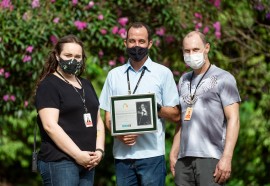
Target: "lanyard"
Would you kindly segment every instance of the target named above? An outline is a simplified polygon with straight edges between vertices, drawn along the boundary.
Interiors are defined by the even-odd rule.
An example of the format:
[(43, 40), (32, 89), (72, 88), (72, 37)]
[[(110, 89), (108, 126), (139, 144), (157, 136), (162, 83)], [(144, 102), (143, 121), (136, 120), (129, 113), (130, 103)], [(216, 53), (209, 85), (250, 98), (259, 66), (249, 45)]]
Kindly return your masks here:
[(62, 77), (68, 84), (72, 85), (72, 86), (74, 89), (79, 95), (83, 103), (84, 109), (85, 109), (85, 113), (88, 113), (88, 110), (85, 104), (85, 94), (82, 84), (78, 79), (75, 75), (75, 77), (77, 81), (81, 87), (83, 92), (83, 93), (82, 97), (81, 95), (78, 91), (69, 81), (65, 79), (65, 77), (56, 70), (56, 73)]
[[(134, 94), (136, 91), (141, 80), (143, 75), (144, 75), (146, 67), (144, 65), (143, 70), (144, 71), (142, 71), (139, 79), (132, 94)], [(127, 71), (127, 77), (128, 89), (128, 93), (130, 96), (131, 92), (130, 86), (129, 73), (129, 67)]]
[(190, 79), (190, 90), (191, 100), (192, 102), (196, 93), (196, 91), (200, 83), (210, 68), (211, 67), (211, 63), (208, 68), (205, 73), (204, 73), (202, 77), (199, 81), (195, 88), (194, 94), (192, 96), (191, 93), (191, 83), (193, 78), (194, 72), (193, 70), (192, 75)]

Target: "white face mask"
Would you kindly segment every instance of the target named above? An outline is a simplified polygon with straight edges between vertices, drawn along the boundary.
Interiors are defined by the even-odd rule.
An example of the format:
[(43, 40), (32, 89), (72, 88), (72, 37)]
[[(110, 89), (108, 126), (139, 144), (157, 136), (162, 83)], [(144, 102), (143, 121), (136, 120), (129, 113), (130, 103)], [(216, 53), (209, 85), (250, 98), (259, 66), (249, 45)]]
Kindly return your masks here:
[(185, 63), (193, 69), (198, 69), (202, 67), (205, 62), (204, 57), (204, 53), (198, 53), (194, 54), (184, 54), (184, 59)]

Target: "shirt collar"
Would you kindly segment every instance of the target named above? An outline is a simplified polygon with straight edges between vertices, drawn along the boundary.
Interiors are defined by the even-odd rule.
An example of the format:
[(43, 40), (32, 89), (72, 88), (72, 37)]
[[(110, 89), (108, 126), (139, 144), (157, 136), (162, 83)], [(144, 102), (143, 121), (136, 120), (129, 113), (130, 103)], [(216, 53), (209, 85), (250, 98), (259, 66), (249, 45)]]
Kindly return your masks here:
[[(151, 63), (152, 61), (150, 57), (148, 55), (147, 59), (144, 64), (139, 70), (138, 72), (140, 72), (144, 69), (142, 68), (146, 68), (147, 71), (151, 72)], [(128, 61), (125, 66), (126, 66), (125, 69), (124, 73), (125, 73), (130, 69), (134, 71), (135, 71), (131, 65), (130, 62), (130, 60), (128, 60)]]

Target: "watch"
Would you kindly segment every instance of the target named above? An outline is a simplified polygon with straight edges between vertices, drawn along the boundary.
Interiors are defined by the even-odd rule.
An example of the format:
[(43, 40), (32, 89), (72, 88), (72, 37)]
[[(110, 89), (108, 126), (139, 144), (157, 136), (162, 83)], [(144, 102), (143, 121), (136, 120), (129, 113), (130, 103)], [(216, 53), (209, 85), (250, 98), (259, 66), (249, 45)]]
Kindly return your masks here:
[(102, 153), (102, 160), (104, 158), (105, 154), (104, 150), (103, 150), (99, 148), (98, 148), (94, 151), (98, 151)]

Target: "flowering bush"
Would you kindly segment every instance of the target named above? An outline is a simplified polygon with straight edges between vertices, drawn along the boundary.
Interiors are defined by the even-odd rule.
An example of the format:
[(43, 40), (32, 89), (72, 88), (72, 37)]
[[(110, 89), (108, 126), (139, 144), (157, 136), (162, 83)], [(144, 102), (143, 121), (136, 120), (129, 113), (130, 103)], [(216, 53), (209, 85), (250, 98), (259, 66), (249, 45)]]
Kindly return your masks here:
[[(9, 169), (19, 163), (20, 167), (28, 168), (31, 151), (31, 145), (33, 141), (33, 130), (35, 114), (33, 99), (36, 80), (41, 71), (48, 53), (60, 37), (69, 34), (75, 34), (84, 42), (88, 57), (86, 70), (84, 76), (92, 81), (99, 94), (108, 70), (123, 63), (127, 60), (123, 41), (126, 37), (127, 26), (134, 21), (142, 21), (150, 25), (154, 34), (153, 40), (154, 44), (150, 51), (150, 55), (152, 59), (169, 67), (175, 75), (175, 80), (178, 81), (181, 74), (190, 69), (184, 65), (181, 50), (181, 41), (184, 35), (192, 30), (198, 30), (205, 33), (211, 45), (210, 61), (234, 74), (239, 84), (242, 100), (255, 101), (257, 107), (261, 108), (264, 113), (263, 117), (267, 117), (270, 111), (269, 106), (270, 99), (269, 90), (270, 79), (269, 66), (270, 55), (269, 48), (270, 4), (268, 0), (237, 1), (206, 0), (190, 1), (156, 0), (132, 1), (128, 0), (106, 1), (72, 0), (68, 1), (60, 0), (32, 0), (22, 1), (0, 0), (0, 96), (0, 145), (0, 162), (1, 166), (0, 177), (5, 177), (8, 173), (17, 178), (17, 174)], [(108, 178), (103, 175), (97, 180), (100, 184), (105, 183), (109, 184)], [(113, 168), (101, 167), (101, 169), (107, 170), (108, 174), (114, 179)], [(167, 178), (168, 186), (172, 179), (171, 174)], [(239, 172), (238, 179), (246, 180)], [(269, 143), (263, 146), (270, 151)], [(252, 178), (254, 183), (259, 182), (256, 178)], [(171, 140), (166, 148), (169, 150)], [(168, 130), (173, 131), (172, 125)], [(172, 133), (168, 133), (170, 140)], [(111, 142), (109, 137), (106, 142)], [(270, 140), (266, 136), (264, 140)]]

